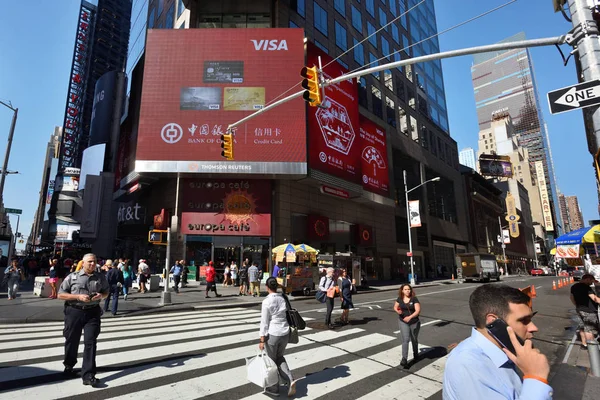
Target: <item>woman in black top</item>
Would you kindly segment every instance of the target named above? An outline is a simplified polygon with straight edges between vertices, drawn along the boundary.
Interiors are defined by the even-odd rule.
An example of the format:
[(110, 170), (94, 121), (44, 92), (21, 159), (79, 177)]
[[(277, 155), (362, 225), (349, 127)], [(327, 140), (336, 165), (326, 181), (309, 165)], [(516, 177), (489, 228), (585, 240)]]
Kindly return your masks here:
[(342, 311), (342, 315), (340, 321), (344, 325), (348, 324), (349, 312), (350, 308), (354, 308), (352, 300), (352, 281), (348, 278), (346, 269), (341, 269), (341, 277), (339, 278), (338, 287), (340, 287), (340, 295), (342, 302), (341, 307)]
[(398, 297), (394, 305), (394, 309), (399, 316), (399, 324), (402, 341), (402, 355), (401, 366), (407, 368), (408, 364), (407, 360), (408, 354), (408, 349), (409, 339), (412, 345), (415, 362), (418, 357), (418, 337), (420, 326), (419, 316), (421, 308), (418, 298), (414, 294), (412, 287), (408, 284), (403, 284), (400, 289)]

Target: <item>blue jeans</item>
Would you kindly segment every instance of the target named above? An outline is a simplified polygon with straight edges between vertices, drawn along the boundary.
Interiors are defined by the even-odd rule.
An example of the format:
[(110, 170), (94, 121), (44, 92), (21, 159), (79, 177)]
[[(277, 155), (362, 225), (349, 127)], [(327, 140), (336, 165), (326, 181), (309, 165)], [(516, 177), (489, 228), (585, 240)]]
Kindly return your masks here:
[(128, 295), (129, 288), (132, 286), (132, 278), (130, 277), (126, 278), (124, 278), (124, 283), (122, 289), (124, 295)]
[(112, 296), (113, 298), (111, 313), (115, 314), (117, 313), (118, 303), (119, 293), (119, 289), (118, 285), (110, 285), (110, 289), (109, 294), (105, 299), (104, 310), (106, 313), (108, 310), (109, 305), (111, 297)]

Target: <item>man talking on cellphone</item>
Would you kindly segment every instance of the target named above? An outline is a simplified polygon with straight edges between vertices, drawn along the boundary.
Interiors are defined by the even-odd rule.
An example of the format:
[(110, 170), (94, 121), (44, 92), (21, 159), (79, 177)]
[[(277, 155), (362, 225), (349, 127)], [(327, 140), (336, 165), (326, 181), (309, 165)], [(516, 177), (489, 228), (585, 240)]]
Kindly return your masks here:
[(520, 290), (504, 285), (493, 285), (487, 284), (479, 287), (470, 295), (469, 304), (475, 324), (470, 337), (463, 341), (454, 349), (446, 362), (443, 383), (443, 400), (479, 399), (494, 400), (506, 399), (541, 400), (552, 399), (553, 392), (547, 381), (550, 369), (548, 359), (537, 349), (533, 348), (531, 340), (534, 334), (538, 329), (532, 321), (534, 314), (529, 306), (530, 298)]

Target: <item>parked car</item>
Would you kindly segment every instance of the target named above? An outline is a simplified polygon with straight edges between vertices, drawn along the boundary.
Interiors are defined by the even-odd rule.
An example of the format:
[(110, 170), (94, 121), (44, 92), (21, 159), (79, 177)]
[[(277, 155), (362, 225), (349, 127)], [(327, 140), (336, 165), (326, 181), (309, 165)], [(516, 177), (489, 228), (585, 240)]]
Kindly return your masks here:
[(574, 280), (580, 280), (583, 275), (585, 274), (584, 267), (580, 266), (575, 266), (577, 267), (571, 267), (574, 268), (570, 271), (569, 272), (570, 276), (572, 276)]
[(531, 275), (534, 276), (540, 276), (545, 275), (544, 270), (540, 268), (533, 268), (530, 272)]

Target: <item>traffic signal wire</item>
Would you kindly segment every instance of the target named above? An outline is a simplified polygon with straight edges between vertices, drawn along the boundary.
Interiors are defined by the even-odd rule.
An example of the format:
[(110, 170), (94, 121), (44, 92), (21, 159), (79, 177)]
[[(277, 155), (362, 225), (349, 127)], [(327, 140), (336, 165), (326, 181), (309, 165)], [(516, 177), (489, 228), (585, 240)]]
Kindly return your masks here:
[(388, 55), (357, 68), (347, 73), (352, 73), (368, 67), (373, 64), (377, 64), (379, 61), (389, 59), (389, 57), (393, 55), (409, 49), (415, 46), (439, 36), (476, 20), (501, 9), (517, 1), (518, 0), (510, 0), (510, 1), (476, 16), (464, 21), (444, 30), (403, 48), (392, 53)]

